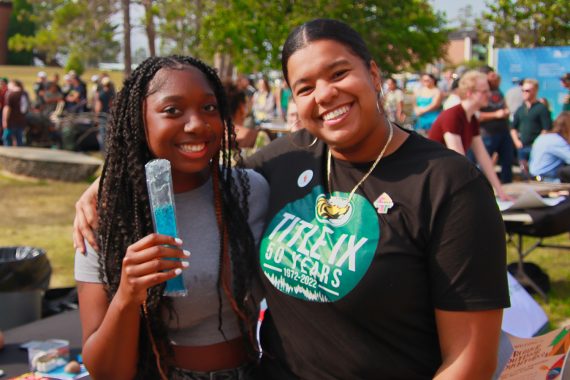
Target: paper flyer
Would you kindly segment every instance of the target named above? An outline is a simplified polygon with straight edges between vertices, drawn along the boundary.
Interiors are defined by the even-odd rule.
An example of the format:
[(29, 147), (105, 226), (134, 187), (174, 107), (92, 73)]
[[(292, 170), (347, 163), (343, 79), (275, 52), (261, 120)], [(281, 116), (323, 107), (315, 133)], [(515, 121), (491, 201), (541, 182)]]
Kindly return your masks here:
[(570, 326), (566, 326), (537, 337), (529, 338), (518, 338), (510, 335), (511, 342), (514, 351), (498, 380), (570, 380), (570, 370), (568, 370), (567, 360), (570, 347)]
[(564, 196), (560, 196), (553, 198), (544, 198), (539, 195), (536, 191), (532, 190), (527, 190), (522, 193), (513, 201), (503, 201), (497, 198), (497, 203), (501, 212), (508, 210), (515, 209), (535, 208), (542, 207), (549, 207), (554, 206), (562, 202), (565, 198)]

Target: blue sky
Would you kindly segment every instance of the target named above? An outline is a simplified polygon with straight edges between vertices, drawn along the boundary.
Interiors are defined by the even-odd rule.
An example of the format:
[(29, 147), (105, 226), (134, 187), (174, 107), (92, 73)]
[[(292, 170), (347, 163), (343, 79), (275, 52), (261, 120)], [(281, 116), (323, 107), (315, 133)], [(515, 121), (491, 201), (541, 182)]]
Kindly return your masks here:
[(430, 0), (435, 10), (440, 11), (445, 11), (447, 16), (448, 20), (451, 21), (457, 16), (459, 10), (467, 6), (467, 5), (471, 5), (476, 16), (486, 9), (485, 2), (484, 0)]

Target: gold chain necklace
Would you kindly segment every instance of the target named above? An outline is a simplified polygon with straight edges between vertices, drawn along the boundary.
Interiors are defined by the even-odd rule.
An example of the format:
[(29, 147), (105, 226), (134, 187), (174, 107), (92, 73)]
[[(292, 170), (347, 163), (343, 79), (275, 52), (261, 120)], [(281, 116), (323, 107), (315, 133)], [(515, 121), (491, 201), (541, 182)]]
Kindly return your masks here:
[[(387, 140), (383, 148), (369, 170), (350, 192), (348, 199), (344, 205), (347, 206), (350, 202), (354, 194), (359, 187), (369, 176), (373, 171), (379, 162), (382, 158), (392, 139), (393, 135), (393, 126), (391, 122), (387, 119), (386, 119), (389, 125), (389, 135)], [(327, 191), (329, 195), (329, 200), (325, 200), (330, 206), (330, 198), (332, 198), (331, 173), (331, 151), (328, 147), (327, 166)]]

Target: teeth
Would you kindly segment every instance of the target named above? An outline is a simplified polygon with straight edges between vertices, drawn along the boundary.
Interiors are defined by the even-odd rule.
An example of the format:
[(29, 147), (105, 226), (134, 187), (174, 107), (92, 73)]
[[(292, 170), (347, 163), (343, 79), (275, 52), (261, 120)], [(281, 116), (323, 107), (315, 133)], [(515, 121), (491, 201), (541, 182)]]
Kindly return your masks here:
[(202, 144), (185, 144), (179, 145), (179, 146), (182, 151), (189, 152), (197, 152), (203, 150), (205, 146), (205, 143), (200, 143)]
[(322, 118), (326, 121), (337, 118), (338, 117), (348, 112), (349, 108), (349, 106), (344, 106), (325, 114)]

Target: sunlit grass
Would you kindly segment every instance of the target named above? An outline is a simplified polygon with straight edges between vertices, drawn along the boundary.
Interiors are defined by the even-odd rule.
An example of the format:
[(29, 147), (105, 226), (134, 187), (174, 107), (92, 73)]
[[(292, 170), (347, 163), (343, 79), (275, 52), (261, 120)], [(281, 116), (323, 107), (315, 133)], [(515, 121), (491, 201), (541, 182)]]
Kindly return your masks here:
[(2, 214), (0, 221), (0, 246), (31, 246), (45, 249), (53, 270), (50, 287), (65, 287), (74, 285), (73, 272), (73, 259), (72, 226), (75, 202), (89, 183), (69, 183), (41, 180), (15, 178), (0, 174), (0, 207)]

